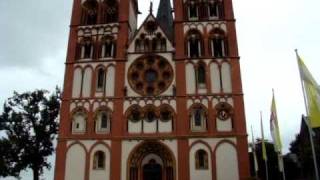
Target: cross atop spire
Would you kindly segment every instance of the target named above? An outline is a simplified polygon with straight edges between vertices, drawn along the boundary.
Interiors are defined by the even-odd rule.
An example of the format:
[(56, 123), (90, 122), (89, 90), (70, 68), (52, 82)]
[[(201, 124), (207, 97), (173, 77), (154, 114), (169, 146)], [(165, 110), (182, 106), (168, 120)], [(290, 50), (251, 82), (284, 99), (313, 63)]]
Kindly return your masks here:
[(149, 12), (151, 15), (153, 12), (153, 4), (152, 0), (150, 1), (150, 5)]

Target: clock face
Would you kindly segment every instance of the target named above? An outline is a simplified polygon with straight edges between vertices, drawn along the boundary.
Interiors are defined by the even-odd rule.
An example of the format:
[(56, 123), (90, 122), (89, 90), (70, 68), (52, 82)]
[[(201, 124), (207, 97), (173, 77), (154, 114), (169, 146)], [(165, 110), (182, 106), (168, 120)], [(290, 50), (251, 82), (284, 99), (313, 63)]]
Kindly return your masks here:
[(128, 77), (129, 83), (132, 89), (139, 94), (145, 96), (156, 96), (164, 92), (171, 84), (173, 80), (173, 69), (169, 62), (164, 58), (160, 56), (154, 55), (148, 55), (137, 59), (133, 63), (129, 68), (128, 73)]

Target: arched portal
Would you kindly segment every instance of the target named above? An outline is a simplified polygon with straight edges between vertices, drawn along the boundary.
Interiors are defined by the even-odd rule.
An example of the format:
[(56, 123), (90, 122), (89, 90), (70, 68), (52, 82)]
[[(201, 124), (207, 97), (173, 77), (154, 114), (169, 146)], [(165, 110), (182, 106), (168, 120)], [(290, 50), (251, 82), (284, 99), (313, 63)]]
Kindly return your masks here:
[(128, 161), (128, 180), (175, 180), (175, 161), (173, 153), (163, 144), (159, 142), (155, 141), (147, 141), (142, 143), (133, 150), (130, 155)]

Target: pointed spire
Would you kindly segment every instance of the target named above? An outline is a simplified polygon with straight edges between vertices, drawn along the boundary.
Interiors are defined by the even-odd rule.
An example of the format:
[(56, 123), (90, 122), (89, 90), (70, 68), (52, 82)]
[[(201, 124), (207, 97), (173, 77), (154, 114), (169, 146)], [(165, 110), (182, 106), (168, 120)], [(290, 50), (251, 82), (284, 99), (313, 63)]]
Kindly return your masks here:
[(158, 22), (169, 38), (172, 39), (173, 37), (173, 21), (172, 8), (170, 0), (160, 0), (159, 6), (158, 9), (157, 17), (156, 17)]

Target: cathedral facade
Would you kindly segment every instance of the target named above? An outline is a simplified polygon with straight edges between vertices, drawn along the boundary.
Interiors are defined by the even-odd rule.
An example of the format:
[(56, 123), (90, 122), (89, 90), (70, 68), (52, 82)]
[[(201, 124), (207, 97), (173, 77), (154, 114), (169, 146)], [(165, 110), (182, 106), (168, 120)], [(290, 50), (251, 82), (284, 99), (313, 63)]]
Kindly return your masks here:
[(55, 180), (240, 180), (248, 179), (249, 175), (247, 139), (243, 97), (238, 50), (232, 0), (174, 0), (172, 5), (170, 0), (161, 0), (157, 13), (155, 15), (151, 4), (148, 16), (139, 27), (137, 21), (139, 10), (137, 0), (74, 0), (66, 65), (60, 127), (56, 157)]

